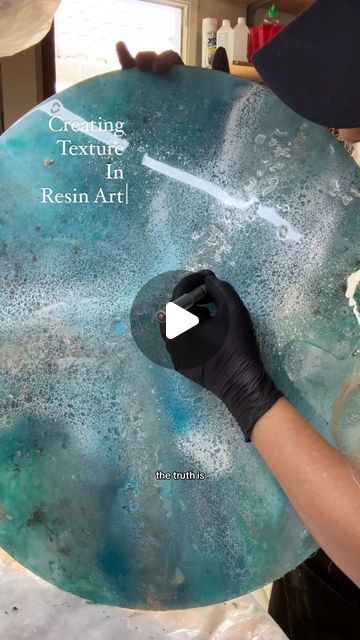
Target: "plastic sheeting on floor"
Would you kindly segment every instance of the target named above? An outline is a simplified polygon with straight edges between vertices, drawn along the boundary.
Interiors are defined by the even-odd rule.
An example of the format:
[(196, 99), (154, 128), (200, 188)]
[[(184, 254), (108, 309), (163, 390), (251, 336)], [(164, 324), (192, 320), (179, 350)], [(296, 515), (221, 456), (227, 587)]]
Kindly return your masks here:
[(252, 595), (247, 595), (232, 601), (212, 606), (181, 611), (151, 612), (91, 604), (78, 597), (62, 591), (39, 578), (25, 569), (4, 552), (0, 550), (0, 637), (9, 640), (65, 640), (118, 640), (122, 638), (130, 640), (287, 640), (285, 635), (266, 612), (260, 606)]

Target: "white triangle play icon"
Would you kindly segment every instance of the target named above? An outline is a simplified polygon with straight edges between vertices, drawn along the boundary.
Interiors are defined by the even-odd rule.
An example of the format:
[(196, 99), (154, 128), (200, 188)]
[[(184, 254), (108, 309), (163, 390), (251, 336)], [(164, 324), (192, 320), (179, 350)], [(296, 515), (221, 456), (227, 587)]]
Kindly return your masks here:
[(168, 339), (172, 339), (191, 329), (199, 323), (199, 318), (195, 315), (172, 302), (166, 303), (166, 336)]

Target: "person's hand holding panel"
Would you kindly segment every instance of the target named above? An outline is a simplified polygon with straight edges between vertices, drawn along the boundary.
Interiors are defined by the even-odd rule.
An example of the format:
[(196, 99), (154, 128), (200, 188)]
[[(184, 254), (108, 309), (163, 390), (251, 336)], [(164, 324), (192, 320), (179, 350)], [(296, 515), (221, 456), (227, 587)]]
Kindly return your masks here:
[(143, 51), (138, 53), (135, 58), (131, 55), (126, 46), (125, 43), (120, 41), (116, 45), (116, 49), (119, 61), (123, 69), (127, 69), (135, 67), (142, 71), (151, 72), (158, 74), (163, 74), (168, 72), (173, 65), (184, 65), (184, 64), (179, 54), (171, 50), (165, 51), (160, 54), (157, 54), (152, 51)]

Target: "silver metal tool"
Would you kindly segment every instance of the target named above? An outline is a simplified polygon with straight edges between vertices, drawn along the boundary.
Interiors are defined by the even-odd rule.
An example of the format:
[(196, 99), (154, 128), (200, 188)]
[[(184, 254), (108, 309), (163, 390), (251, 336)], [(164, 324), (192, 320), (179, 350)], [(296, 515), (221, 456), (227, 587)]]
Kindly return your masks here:
[[(189, 292), (184, 294), (171, 302), (179, 306), (184, 309), (189, 309), (206, 296), (207, 292), (206, 285), (204, 284), (197, 287)], [(156, 313), (156, 318), (159, 323), (163, 323), (166, 322), (166, 311), (162, 309)]]

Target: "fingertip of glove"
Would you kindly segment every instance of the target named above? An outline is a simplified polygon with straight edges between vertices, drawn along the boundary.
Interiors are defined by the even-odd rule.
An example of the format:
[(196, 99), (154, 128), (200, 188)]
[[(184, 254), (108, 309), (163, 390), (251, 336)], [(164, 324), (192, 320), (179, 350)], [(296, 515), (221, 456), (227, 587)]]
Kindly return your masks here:
[(212, 69), (215, 70), (222, 71), (226, 73), (230, 73), (229, 61), (228, 58), (227, 53), (225, 48), (221, 46), (216, 49), (213, 60), (212, 65)]

